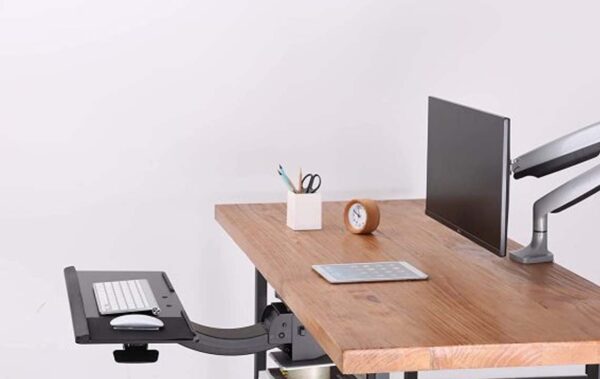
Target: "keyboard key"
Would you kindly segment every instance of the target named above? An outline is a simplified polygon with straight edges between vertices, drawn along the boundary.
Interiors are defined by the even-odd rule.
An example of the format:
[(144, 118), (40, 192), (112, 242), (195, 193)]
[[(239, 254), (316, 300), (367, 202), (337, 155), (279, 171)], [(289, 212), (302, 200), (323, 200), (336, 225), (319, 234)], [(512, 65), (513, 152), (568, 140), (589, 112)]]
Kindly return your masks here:
[(127, 310), (127, 305), (123, 294), (119, 284), (118, 282), (110, 282), (105, 284), (110, 284), (115, 292), (117, 300), (119, 307), (120, 310)]
[(120, 281), (119, 283), (126, 301), (128, 309), (135, 309), (136, 307), (128, 285), (126, 281)]
[(140, 295), (141, 299), (143, 303), (144, 308), (148, 308), (149, 306), (149, 304), (147, 300), (143, 289), (140, 280), (136, 280), (135, 283)]
[(108, 308), (108, 301), (104, 287), (101, 283), (95, 285), (96, 292), (97, 296), (97, 302), (100, 308), (101, 312), (105, 312)]
[(143, 304), (140, 297), (139, 292), (134, 280), (130, 280), (129, 279), (128, 284), (129, 287), (135, 303), (135, 307), (138, 308), (143, 308)]
[(109, 283), (105, 283), (104, 285), (108, 298), (110, 304), (111, 310), (119, 310), (119, 308), (113, 288), (111, 284)]

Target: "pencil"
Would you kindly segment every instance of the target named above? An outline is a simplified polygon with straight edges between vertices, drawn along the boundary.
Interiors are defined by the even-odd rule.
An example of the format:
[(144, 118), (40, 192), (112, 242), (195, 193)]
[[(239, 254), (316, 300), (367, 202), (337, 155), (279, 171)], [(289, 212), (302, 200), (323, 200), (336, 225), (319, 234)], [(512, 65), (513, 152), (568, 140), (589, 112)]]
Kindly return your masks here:
[(290, 180), (285, 175), (280, 172), (278, 172), (278, 174), (291, 192), (296, 192), (296, 190)]

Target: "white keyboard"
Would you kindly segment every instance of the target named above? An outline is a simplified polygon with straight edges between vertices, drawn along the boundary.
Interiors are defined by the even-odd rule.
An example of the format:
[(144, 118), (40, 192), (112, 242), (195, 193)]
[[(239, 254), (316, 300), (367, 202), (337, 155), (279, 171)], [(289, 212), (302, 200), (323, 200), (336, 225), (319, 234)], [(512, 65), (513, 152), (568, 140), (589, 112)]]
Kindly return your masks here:
[(156, 315), (161, 311), (148, 282), (146, 279), (93, 283), (93, 289), (100, 315), (150, 311)]

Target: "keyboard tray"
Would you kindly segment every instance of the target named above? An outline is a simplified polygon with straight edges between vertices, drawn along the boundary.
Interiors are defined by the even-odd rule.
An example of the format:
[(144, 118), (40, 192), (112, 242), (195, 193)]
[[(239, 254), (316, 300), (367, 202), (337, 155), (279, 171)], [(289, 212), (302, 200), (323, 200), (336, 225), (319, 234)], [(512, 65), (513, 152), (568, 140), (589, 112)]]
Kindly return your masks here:
[[(64, 270), (76, 343), (82, 344), (98, 344), (107, 343), (130, 344), (165, 343), (178, 343), (193, 340), (194, 336), (190, 322), (180, 301), (170, 281), (165, 272), (121, 271), (77, 271), (72, 265)], [(157, 331), (145, 331), (113, 330), (109, 323), (116, 315), (99, 315), (92, 287), (93, 282), (101, 282), (127, 280), (147, 278), (161, 310), (158, 317), (164, 322), (164, 327)]]

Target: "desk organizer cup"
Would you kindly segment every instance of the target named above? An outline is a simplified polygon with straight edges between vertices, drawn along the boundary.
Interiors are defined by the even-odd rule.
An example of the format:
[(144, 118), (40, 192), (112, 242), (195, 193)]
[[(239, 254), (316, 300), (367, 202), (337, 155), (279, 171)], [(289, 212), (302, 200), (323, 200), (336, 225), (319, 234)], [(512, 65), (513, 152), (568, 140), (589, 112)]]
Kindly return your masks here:
[(321, 193), (295, 193), (288, 190), (287, 201), (287, 226), (292, 229), (297, 231), (304, 230), (318, 230), (322, 228), (322, 200)]

